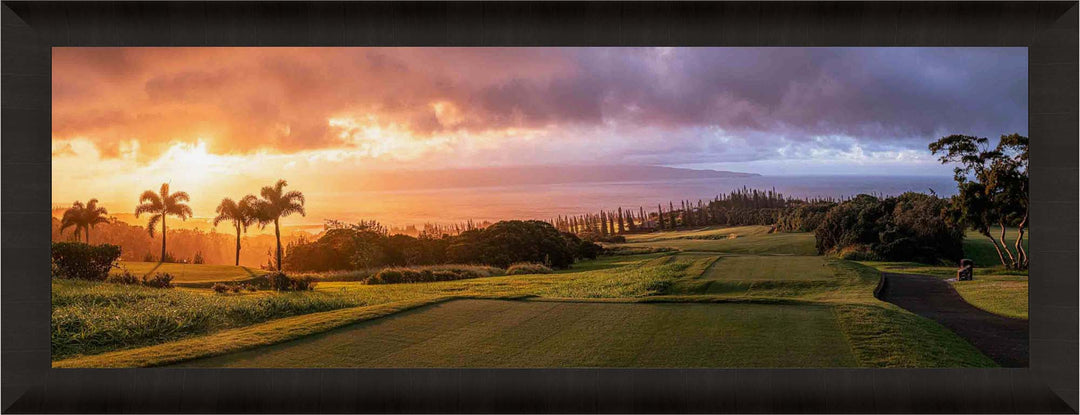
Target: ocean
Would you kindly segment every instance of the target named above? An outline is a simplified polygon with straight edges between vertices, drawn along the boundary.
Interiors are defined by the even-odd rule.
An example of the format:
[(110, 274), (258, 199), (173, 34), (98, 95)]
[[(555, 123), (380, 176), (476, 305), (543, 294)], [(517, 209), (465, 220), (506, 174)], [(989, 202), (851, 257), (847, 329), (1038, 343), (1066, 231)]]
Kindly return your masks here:
[[(732, 178), (686, 179), (660, 181), (644, 181), (451, 188), (447, 189), (363, 192), (346, 195), (321, 194), (321, 205), (338, 207), (307, 217), (334, 218), (349, 221), (371, 218), (393, 226), (420, 225), (427, 223), (456, 223), (466, 221), (494, 221), (506, 219), (548, 219), (562, 215), (573, 215), (608, 210), (644, 207), (647, 211), (656, 209), (657, 204), (663, 204), (666, 210), (669, 200), (678, 206), (680, 200), (707, 200), (743, 187), (777, 191), (785, 195), (799, 198), (816, 197), (846, 197), (860, 194), (895, 195), (910, 191), (948, 196), (956, 193), (956, 185), (952, 177), (908, 176), (821, 175), (817, 176), (763, 176)], [(334, 198), (342, 198), (339, 204)]]

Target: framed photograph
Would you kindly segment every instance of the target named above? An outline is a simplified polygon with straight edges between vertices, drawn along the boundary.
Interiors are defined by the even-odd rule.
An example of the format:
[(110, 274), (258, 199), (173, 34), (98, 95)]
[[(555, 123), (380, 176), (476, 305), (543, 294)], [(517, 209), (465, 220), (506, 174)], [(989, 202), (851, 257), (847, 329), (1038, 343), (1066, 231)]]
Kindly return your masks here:
[(3, 2), (3, 320), (3, 409), (13, 413), (68, 412), (882, 412), (1077, 413), (1077, 100), (1077, 6), (1076, 2), (986, 3), (435, 3), (107, 3)]

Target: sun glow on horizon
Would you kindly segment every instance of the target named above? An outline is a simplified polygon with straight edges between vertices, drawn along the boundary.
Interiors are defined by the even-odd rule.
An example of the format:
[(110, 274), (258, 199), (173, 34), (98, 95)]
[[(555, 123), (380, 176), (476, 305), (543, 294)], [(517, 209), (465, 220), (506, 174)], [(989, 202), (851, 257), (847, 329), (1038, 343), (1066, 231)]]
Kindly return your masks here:
[[(190, 194), (195, 217), (211, 217), (223, 197), (238, 199), (282, 179), (307, 196), (308, 218), (288, 217), (294, 223), (320, 223), (323, 218), (404, 218), (415, 223), (431, 216), (477, 219), (478, 212), (495, 212), (491, 196), (417, 201), (404, 202), (384, 194), (438, 182), (431, 172), (498, 167), (627, 165), (729, 170), (763, 174), (893, 174), (952, 175), (926, 150), (927, 139), (949, 132), (988, 136), (1015, 131), (1026, 134), (1027, 52), (1022, 48), (386, 48), (69, 48), (52, 49), (52, 203), (59, 205), (96, 198), (113, 213), (132, 212), (141, 191), (158, 189), (162, 183)], [(490, 215), (514, 217), (527, 209), (504, 208)], [(394, 173), (411, 174), (410, 180), (393, 181)]]

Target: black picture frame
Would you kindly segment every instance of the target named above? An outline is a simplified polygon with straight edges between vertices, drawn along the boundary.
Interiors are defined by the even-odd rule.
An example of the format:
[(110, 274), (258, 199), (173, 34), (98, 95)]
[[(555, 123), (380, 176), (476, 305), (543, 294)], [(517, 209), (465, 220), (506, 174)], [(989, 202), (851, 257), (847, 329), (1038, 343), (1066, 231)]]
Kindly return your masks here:
[[(2, 187), (0, 191), (2, 327), (2, 408), (9, 413), (76, 412), (263, 412), (286, 413), (329, 412), (882, 412), (1077, 413), (1078, 366), (1078, 35), (1077, 2), (641, 2), (637, 3), (589, 2), (423, 2), (399, 3), (282, 2), (2, 2)], [(50, 288), (48, 274), (51, 167), (51, 46), (539, 46), (1028, 46), (1031, 203), (1030, 368), (1018, 369), (403, 369), (343, 370), (182, 369), (51, 369), (49, 338)]]

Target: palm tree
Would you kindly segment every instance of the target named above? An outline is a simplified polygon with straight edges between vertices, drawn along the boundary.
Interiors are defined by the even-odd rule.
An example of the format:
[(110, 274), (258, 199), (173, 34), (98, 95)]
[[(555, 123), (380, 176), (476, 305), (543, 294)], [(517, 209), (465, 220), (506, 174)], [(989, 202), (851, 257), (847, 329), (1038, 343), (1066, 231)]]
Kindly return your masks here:
[(302, 193), (297, 191), (284, 192), (284, 188), (288, 183), (284, 180), (278, 180), (274, 186), (267, 186), (262, 188), (260, 194), (262, 198), (256, 202), (258, 221), (262, 227), (272, 222), (275, 226), (276, 248), (276, 267), (280, 272), (282, 261), (282, 252), (279, 219), (294, 213), (298, 213), (302, 216), (306, 216), (304, 208), (305, 199)]
[(82, 202), (76, 201), (64, 214), (61, 221), (60, 232), (69, 227), (74, 227), (74, 235), (76, 240), (80, 239), (80, 234), (85, 234), (86, 243), (90, 244), (89, 230), (99, 224), (108, 222), (107, 210), (103, 207), (97, 206), (98, 199), (91, 199), (85, 206)]
[(90, 244), (89, 230), (99, 224), (108, 222), (108, 211), (103, 207), (97, 206), (98, 200), (96, 199), (92, 199), (87, 202), (83, 215), (83, 223), (87, 244)]
[(81, 237), (85, 207), (83, 203), (79, 201), (75, 201), (72, 206), (72, 207), (65, 211), (61, 220), (60, 234), (68, 227), (74, 227), (74, 238), (77, 242)]
[(228, 220), (232, 222), (236, 232), (236, 254), (235, 265), (239, 266), (239, 255), (241, 247), (240, 239), (242, 231), (246, 232), (247, 227), (256, 222), (258, 218), (255, 206), (257, 202), (257, 198), (252, 195), (246, 195), (238, 203), (230, 198), (224, 198), (216, 209), (217, 215), (213, 220), (213, 226), (217, 227), (220, 222)]
[(134, 211), (137, 219), (141, 213), (151, 214), (147, 227), (149, 234), (153, 238), (157, 222), (161, 221), (162, 247), (160, 260), (164, 261), (166, 257), (166, 216), (175, 215), (185, 220), (192, 215), (192, 210), (184, 202), (189, 202), (189, 195), (185, 192), (169, 193), (169, 187), (168, 183), (162, 183), (159, 194), (147, 189), (139, 198), (139, 204)]

